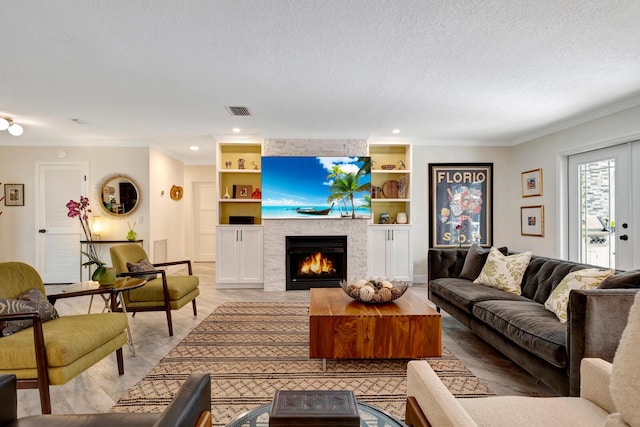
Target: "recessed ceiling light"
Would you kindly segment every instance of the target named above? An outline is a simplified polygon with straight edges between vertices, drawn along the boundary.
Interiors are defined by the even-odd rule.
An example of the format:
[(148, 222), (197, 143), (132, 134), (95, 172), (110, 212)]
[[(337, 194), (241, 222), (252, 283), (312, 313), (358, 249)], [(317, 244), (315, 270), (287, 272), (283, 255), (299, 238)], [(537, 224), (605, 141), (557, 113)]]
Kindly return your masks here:
[(192, 146), (189, 148), (193, 151), (198, 151), (199, 149), (199, 147), (197, 146)]
[(236, 127), (237, 128), (234, 128), (232, 129), (234, 133), (238, 133), (242, 130), (241, 129)]
[(398, 128), (394, 129), (391, 131), (395, 134), (399, 134), (400, 133), (400, 129), (396, 129)]

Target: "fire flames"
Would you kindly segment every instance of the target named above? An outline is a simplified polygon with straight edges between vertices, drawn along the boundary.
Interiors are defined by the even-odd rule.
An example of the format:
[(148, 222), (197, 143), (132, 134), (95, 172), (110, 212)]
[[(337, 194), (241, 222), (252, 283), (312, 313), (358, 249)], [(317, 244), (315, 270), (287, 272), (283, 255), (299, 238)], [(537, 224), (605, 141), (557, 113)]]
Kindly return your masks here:
[(323, 256), (321, 252), (316, 252), (306, 257), (303, 261), (299, 263), (299, 270), (300, 274), (311, 275), (330, 274), (335, 273), (335, 270), (333, 262), (324, 256)]

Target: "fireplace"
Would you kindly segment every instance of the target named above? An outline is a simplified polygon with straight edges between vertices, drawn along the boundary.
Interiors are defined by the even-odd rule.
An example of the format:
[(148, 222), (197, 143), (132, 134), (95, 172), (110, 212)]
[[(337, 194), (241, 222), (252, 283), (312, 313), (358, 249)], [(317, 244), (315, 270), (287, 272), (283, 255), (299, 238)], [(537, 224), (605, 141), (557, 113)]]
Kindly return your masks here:
[(339, 287), (339, 282), (347, 279), (347, 236), (286, 236), (286, 290), (305, 290), (317, 287)]

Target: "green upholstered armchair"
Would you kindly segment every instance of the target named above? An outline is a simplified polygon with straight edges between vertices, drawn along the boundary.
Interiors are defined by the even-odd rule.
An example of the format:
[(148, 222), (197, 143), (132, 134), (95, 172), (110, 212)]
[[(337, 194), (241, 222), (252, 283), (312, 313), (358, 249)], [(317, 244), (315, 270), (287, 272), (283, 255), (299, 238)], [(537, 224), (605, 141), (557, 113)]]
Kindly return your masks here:
[[(38, 312), (33, 311), (14, 314), (0, 314), (0, 322), (28, 319), (33, 320), (33, 325), (10, 335), (0, 337), (0, 375), (12, 374), (17, 377), (18, 388), (39, 388), (42, 413), (51, 413), (49, 386), (64, 384), (110, 354), (116, 352), (119, 374), (124, 374), (122, 346), (127, 343), (127, 317), (121, 313), (108, 313), (61, 316), (43, 323)], [(0, 298), (13, 300), (30, 289), (37, 289), (45, 295), (45, 288), (38, 272), (29, 265), (19, 262), (2, 262), (0, 266)], [(106, 293), (104, 290), (86, 291), (86, 294)], [(57, 299), (69, 297), (63, 294), (54, 296)]]
[(122, 299), (127, 311), (135, 313), (145, 311), (165, 311), (168, 325), (169, 335), (173, 337), (173, 328), (171, 316), (171, 310), (178, 310), (189, 302), (192, 303), (194, 316), (197, 315), (196, 298), (199, 294), (199, 278), (193, 275), (191, 261), (189, 260), (158, 263), (152, 264), (153, 267), (161, 267), (185, 264), (188, 268), (188, 274), (168, 276), (164, 270), (153, 270), (130, 272), (127, 263), (138, 264), (143, 260), (148, 262), (148, 256), (142, 247), (136, 244), (125, 244), (111, 247), (110, 251), (112, 264), (119, 276), (145, 276), (150, 273), (157, 274), (156, 278), (150, 280), (142, 287), (122, 293)]

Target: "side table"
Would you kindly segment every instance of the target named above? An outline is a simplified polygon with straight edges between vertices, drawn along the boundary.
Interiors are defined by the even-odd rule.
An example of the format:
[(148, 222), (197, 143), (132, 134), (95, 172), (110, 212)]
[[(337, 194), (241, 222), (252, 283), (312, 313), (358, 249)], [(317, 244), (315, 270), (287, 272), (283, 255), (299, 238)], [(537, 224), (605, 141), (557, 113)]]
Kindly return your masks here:
[[(102, 311), (114, 311), (118, 309), (118, 303), (120, 303), (122, 312), (127, 316), (127, 329), (128, 345), (133, 356), (136, 356), (134, 341), (128, 321), (126, 306), (122, 303), (121, 294), (123, 292), (138, 288), (144, 285), (147, 281), (143, 279), (131, 277), (124, 277), (116, 279), (112, 285), (101, 285), (97, 282), (91, 281), (80, 282), (66, 286), (60, 291), (69, 296), (91, 295), (92, 298), (97, 293), (102, 297), (105, 305)], [(55, 294), (50, 297), (55, 300)], [(91, 311), (91, 305), (88, 310)], [(100, 290), (104, 292), (96, 292)]]

